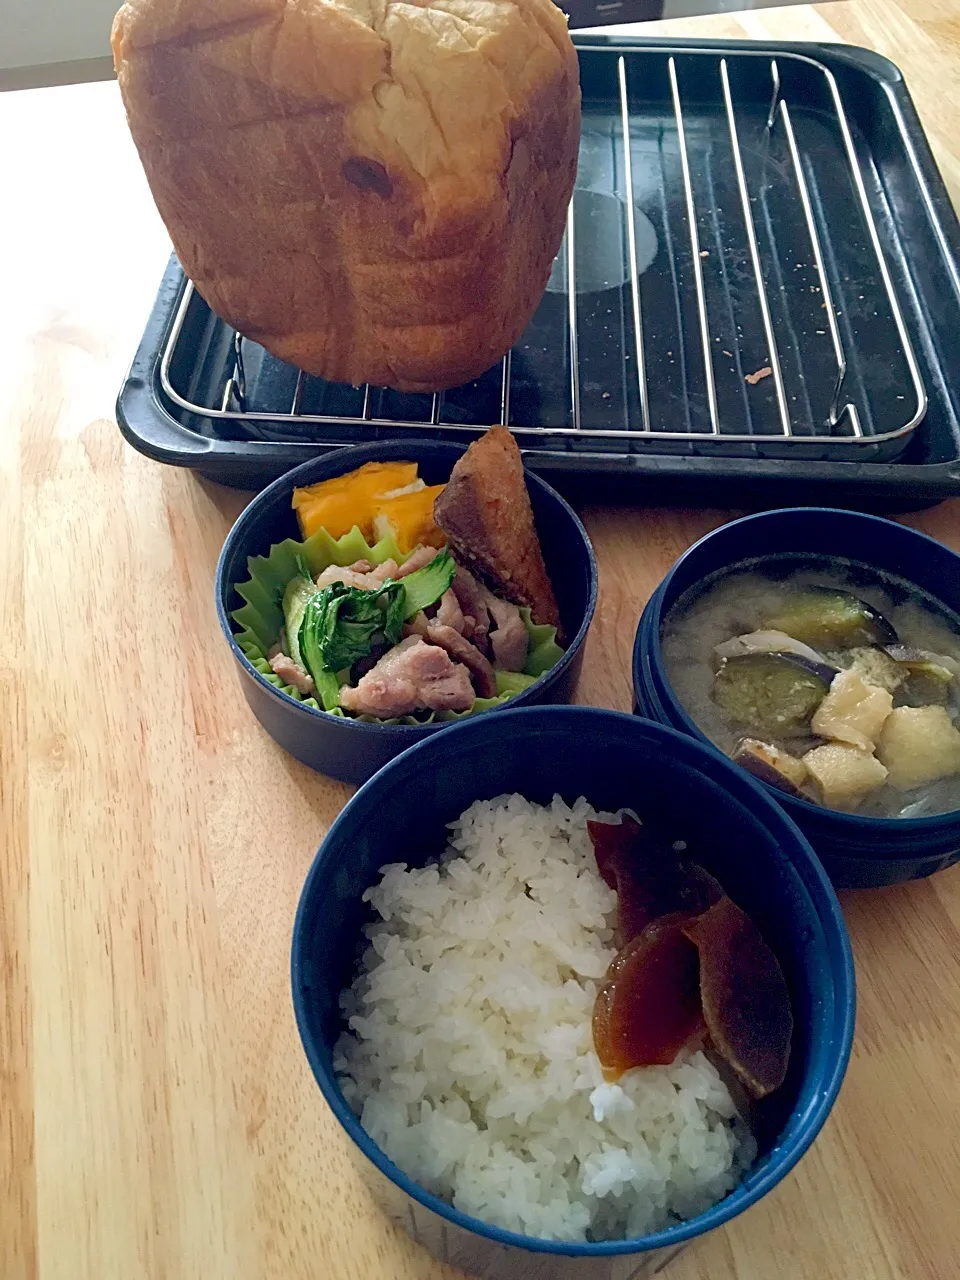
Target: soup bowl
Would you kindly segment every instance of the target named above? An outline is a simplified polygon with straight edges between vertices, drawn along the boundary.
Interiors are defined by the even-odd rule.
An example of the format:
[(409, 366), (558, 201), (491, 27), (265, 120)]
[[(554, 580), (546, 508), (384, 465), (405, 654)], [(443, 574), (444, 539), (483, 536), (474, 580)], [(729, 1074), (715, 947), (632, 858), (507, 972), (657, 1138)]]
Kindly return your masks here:
[[(303, 1046), (321, 1093), (342, 1128), (360, 1171), (383, 1209), (441, 1260), (488, 1280), (523, 1278), (613, 1280), (652, 1274), (683, 1246), (749, 1209), (783, 1179), (815, 1139), (835, 1100), (847, 1065), (854, 1025), (855, 988), (849, 941), (835, 894), (805, 838), (763, 789), (716, 750), (663, 726), (625, 714), (582, 707), (515, 708), (465, 721), (421, 743), (389, 764), (355, 794), (329, 831), (308, 873), (297, 912), (292, 945), (293, 1002)], [(582, 795), (599, 810), (631, 809), (655, 819), (687, 845), (752, 917), (777, 954), (791, 994), (795, 1026), (788, 1074), (783, 1086), (757, 1106), (753, 1121), (759, 1156), (735, 1190), (707, 1211), (644, 1237), (583, 1243), (540, 1240), (484, 1223), (437, 1197), (399, 1169), (367, 1134), (344, 1097), (334, 1066), (334, 1049), (343, 1028), (338, 995), (352, 982), (362, 927), (369, 916), (363, 897), (387, 862), (420, 866), (443, 849), (448, 825), (475, 801), (515, 792), (544, 805), (557, 793), (570, 803)]]
[[(238, 518), (223, 546), (216, 572), (216, 606), (222, 633), (234, 659), (245, 699), (262, 726), (285, 751), (317, 771), (351, 783), (363, 782), (387, 761), (414, 744), (448, 727), (445, 720), (422, 724), (369, 722), (328, 713), (289, 696), (263, 662), (254, 664), (238, 642), (242, 628), (233, 615), (244, 603), (236, 588), (248, 579), (248, 560), (266, 554), (271, 546), (301, 536), (291, 502), (294, 489), (348, 473), (369, 462), (398, 461), (417, 462), (420, 476), (429, 486), (445, 482), (466, 447), (446, 443), (410, 440), (383, 442), (338, 450), (302, 464), (258, 494)], [(583, 662), (583, 647), (597, 604), (597, 569), (591, 543), (579, 518), (562, 497), (536, 475), (524, 473), (546, 565), (551, 576), (568, 644), (558, 663), (502, 706), (567, 702), (573, 694)], [(484, 716), (500, 714), (501, 706), (477, 713)]]
[[(837, 557), (869, 571), (888, 574), (913, 584), (950, 611), (960, 614), (960, 556), (929, 537), (885, 518), (848, 511), (822, 508), (791, 508), (760, 513), (731, 522), (703, 537), (678, 559), (644, 608), (636, 636), (633, 659), (633, 680), (637, 713), (678, 729), (704, 743), (709, 740), (679, 700), (667, 673), (662, 644), (663, 628), (672, 608), (687, 592), (715, 576), (748, 561), (750, 569), (762, 569), (765, 558), (810, 556), (811, 563)], [(960, 860), (960, 810), (917, 818), (880, 818), (830, 809), (762, 783), (769, 795), (777, 801), (807, 836), (837, 887), (878, 887), (929, 875)]]

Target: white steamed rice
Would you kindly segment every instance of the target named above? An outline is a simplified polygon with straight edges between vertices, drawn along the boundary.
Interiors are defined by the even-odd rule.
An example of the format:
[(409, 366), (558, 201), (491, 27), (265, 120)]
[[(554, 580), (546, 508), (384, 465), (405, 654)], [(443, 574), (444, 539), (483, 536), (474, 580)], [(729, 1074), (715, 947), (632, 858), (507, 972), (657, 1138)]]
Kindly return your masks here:
[(382, 867), (382, 880), (365, 895), (382, 919), (368, 928), (369, 944), (356, 982), (341, 998), (350, 1031), (339, 1041), (334, 1061), (343, 1091), (370, 1136), (396, 1164), (423, 1186), (485, 1222), (535, 1237), (577, 1241), (640, 1236), (701, 1212), (732, 1190), (756, 1155), (756, 1146), (715, 1068), (701, 1052), (682, 1053), (671, 1066), (634, 1069), (614, 1084), (605, 1083), (593, 1048), (591, 1018), (597, 987), (616, 951), (612, 940), (617, 896), (599, 876), (585, 821), (598, 816), (582, 798), (570, 808), (558, 797), (546, 808), (515, 795), (473, 804), (451, 828), (450, 847), (440, 863), (409, 871), (404, 863)]

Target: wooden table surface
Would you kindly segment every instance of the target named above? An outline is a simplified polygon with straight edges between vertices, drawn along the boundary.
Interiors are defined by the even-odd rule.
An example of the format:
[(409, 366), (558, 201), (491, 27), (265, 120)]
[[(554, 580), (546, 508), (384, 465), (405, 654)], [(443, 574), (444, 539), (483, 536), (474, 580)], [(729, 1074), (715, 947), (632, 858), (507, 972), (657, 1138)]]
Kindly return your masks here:
[[(298, 1044), (288, 988), (288, 948), (298, 892), (316, 847), (349, 791), (285, 758), (250, 717), (216, 627), (211, 593), (217, 550), (246, 497), (146, 461), (120, 441), (112, 401), (141, 332), (169, 248), (126, 133), (115, 85), (99, 84), (0, 96), (3, 262), (0, 326), (0, 1154), (0, 1280), (453, 1280), (453, 1276), (378, 1216), (348, 1166), (343, 1139), (321, 1100)], [(668, 1280), (949, 1280), (960, 1275), (960, 1083), (960, 867), (923, 883), (844, 897), (858, 965), (860, 1001), (856, 1045), (842, 1097), (815, 1148), (770, 1198), (669, 1265)], [(903, 65), (949, 186), (960, 194), (959, 10), (938, 0), (846, 2), (652, 26), (669, 34), (834, 39), (872, 46)], [(641, 605), (680, 551), (729, 512), (590, 508), (583, 512), (600, 561), (601, 593), (579, 697), (586, 703), (630, 709), (629, 655)], [(960, 549), (960, 504), (947, 503), (909, 521)]]

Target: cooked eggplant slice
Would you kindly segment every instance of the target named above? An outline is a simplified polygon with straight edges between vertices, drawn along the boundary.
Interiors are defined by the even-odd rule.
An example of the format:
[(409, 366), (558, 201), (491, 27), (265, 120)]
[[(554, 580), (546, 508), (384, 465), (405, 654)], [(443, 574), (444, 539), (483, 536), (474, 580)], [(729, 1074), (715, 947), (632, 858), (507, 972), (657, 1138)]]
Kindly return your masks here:
[(716, 674), (713, 689), (713, 699), (733, 722), (769, 737), (790, 737), (807, 734), (811, 717), (827, 693), (836, 670), (823, 664), (813, 663), (795, 654), (775, 653), (758, 653), (727, 659)]
[(867, 645), (892, 645), (898, 642), (897, 633), (891, 624), (873, 607), (851, 594), (831, 588), (812, 586), (798, 591), (787, 599), (775, 614), (764, 619), (764, 627), (785, 632), (796, 640), (816, 648), (848, 648)]
[(715, 646), (714, 653), (719, 661), (759, 653), (792, 653), (814, 663), (823, 663), (823, 658), (817, 651), (795, 639), (783, 631), (771, 630), (763, 630), (740, 635)]
[(808, 776), (808, 769), (801, 759), (771, 744), (750, 738), (744, 738), (738, 744), (732, 756), (733, 761), (760, 780), (794, 797), (803, 797), (802, 786)]
[(884, 650), (885, 654), (896, 663), (903, 673), (903, 680), (897, 691), (896, 702), (897, 706), (918, 707), (933, 705), (944, 705), (948, 703), (955, 675), (953, 660), (924, 650), (898, 645), (891, 645)]
[(935, 705), (945, 706), (949, 703), (953, 675), (946, 669), (932, 662), (923, 668), (917, 668), (912, 671), (898, 691), (896, 702), (897, 706), (920, 707)]

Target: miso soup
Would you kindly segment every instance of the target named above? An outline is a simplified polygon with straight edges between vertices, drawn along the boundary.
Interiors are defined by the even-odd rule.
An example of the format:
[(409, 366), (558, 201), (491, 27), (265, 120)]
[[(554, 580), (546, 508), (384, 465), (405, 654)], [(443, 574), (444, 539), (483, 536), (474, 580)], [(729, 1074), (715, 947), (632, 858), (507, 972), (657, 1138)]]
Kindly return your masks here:
[(960, 809), (960, 619), (911, 583), (848, 561), (795, 555), (747, 561), (704, 580), (678, 600), (662, 624), (662, 650), (667, 677), (679, 702), (703, 733), (751, 773), (785, 792), (824, 806), (874, 817), (921, 817)]

